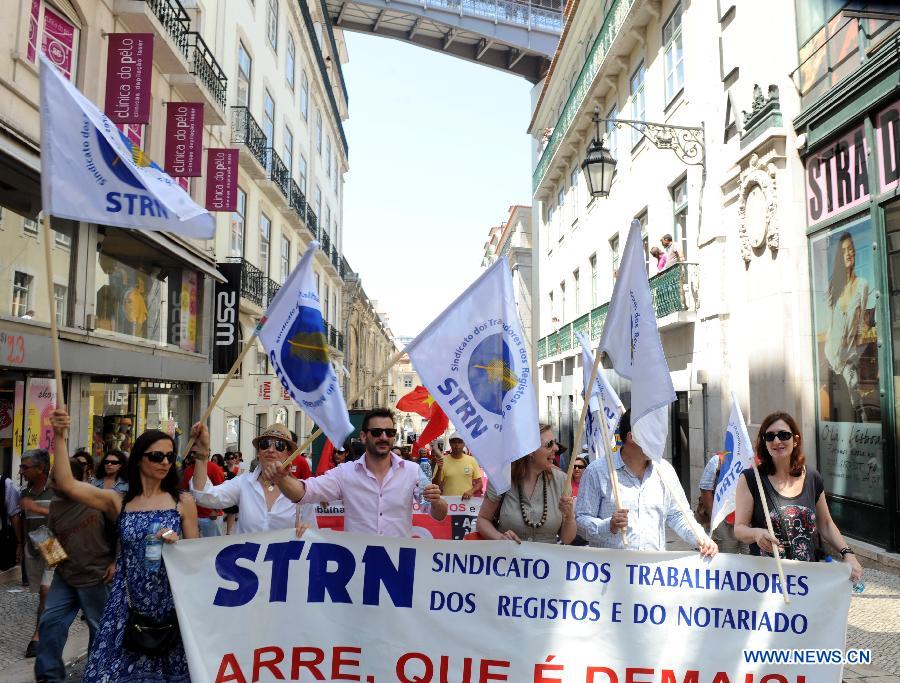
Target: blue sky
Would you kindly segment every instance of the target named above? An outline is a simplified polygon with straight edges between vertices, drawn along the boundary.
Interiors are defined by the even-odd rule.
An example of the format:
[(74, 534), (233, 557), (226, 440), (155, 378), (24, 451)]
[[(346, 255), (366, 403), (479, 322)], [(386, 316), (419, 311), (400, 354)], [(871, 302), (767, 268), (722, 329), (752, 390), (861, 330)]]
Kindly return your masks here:
[(365, 292), (387, 313), (394, 336), (415, 336), (481, 273), (482, 250), (489, 228), (505, 219), (510, 204), (530, 204), (529, 138), (526, 131), (530, 116), (530, 83), (523, 78), (393, 40), (347, 32), (349, 62), (343, 66), (350, 100), (350, 119), (344, 124), (348, 139), (350, 171), (345, 180), (343, 249), (352, 268), (361, 274)]

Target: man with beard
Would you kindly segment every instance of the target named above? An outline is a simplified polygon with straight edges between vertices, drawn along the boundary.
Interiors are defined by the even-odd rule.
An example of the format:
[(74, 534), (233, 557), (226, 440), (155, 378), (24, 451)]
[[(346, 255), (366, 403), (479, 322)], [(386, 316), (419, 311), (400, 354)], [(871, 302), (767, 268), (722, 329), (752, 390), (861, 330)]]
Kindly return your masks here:
[(264, 478), (278, 485), (284, 495), (293, 501), (306, 504), (342, 500), (344, 504), (345, 531), (377, 534), (381, 536), (410, 537), (412, 530), (412, 508), (413, 500), (429, 504), (431, 516), (436, 520), (443, 520), (447, 513), (447, 505), (441, 496), (440, 488), (430, 482), (416, 462), (403, 459), (391, 451), (397, 433), (392, 412), (387, 409), (374, 409), (365, 415), (359, 432), (366, 452), (359, 460), (342, 463), (320, 476), (301, 481), (288, 476), (288, 469), (277, 463), (267, 466)]

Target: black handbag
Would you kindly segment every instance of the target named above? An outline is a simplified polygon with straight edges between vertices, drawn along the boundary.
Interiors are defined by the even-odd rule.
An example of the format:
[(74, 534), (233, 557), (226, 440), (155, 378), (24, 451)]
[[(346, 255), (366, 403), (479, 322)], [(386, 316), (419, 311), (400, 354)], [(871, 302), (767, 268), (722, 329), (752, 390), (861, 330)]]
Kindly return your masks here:
[(127, 563), (124, 557), (120, 556), (123, 566), (124, 579), (126, 591), (126, 602), (128, 613), (124, 634), (123, 643), (124, 649), (136, 654), (158, 657), (166, 654), (181, 642), (180, 629), (175, 610), (171, 611), (160, 621), (140, 612), (133, 607), (128, 586), (127, 569)]
[(16, 565), (16, 560), (18, 541), (13, 527), (8, 518), (8, 511), (6, 505), (6, 487), (9, 480), (4, 476), (0, 476), (0, 571), (4, 571)]

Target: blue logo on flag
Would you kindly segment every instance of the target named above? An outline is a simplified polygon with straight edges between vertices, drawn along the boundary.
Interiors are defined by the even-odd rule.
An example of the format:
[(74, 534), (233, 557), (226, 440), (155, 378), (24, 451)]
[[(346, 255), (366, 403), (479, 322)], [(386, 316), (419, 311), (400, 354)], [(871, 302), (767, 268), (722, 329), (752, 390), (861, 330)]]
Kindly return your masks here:
[(329, 370), (328, 342), (324, 332), (324, 325), (320, 311), (312, 307), (298, 306), (297, 314), (286, 336), (286, 342), (281, 349), (281, 363), (284, 371), (298, 389), (304, 392), (311, 392), (318, 388), (328, 376)]
[[(114, 175), (121, 181), (137, 189), (144, 190), (145, 186), (136, 178), (127, 165), (122, 162), (117, 153), (107, 141), (98, 129), (95, 130), (101, 156)], [(130, 151), (132, 159), (138, 167), (150, 167), (162, 172), (160, 167), (154, 162), (123, 133), (117, 130), (122, 141)]]
[(726, 431), (725, 442), (725, 447), (724, 451), (725, 457), (721, 467), (720, 467), (716, 483), (717, 487), (729, 473), (734, 455), (734, 437), (732, 431)]
[(480, 342), (469, 358), (467, 374), (472, 395), (483, 408), (497, 415), (502, 415), (505, 396), (518, 385), (519, 380), (512, 368), (513, 360), (511, 351), (500, 332), (489, 336)]

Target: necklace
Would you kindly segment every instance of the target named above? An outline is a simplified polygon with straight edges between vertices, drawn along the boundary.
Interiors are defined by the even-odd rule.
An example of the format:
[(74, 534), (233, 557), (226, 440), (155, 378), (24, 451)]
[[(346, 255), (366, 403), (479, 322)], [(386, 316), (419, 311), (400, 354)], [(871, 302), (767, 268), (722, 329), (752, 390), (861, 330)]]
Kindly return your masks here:
[(531, 520), (525, 506), (521, 482), (517, 482), (517, 490), (519, 498), (520, 508), (523, 521), (527, 526), (533, 529), (537, 529), (542, 527), (546, 523), (548, 514), (547, 487), (547, 480), (546, 473), (541, 473), (543, 497), (543, 511), (539, 522), (536, 523)]

